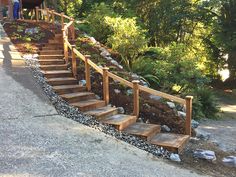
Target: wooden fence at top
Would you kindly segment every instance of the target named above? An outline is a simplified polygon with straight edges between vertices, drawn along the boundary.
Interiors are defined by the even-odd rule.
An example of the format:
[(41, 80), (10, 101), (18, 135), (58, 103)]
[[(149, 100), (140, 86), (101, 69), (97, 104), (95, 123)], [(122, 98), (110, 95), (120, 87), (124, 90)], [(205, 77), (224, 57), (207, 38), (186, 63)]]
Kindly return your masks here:
[[(188, 96), (184, 99), (168, 94), (146, 87), (139, 85), (139, 81), (137, 80), (130, 82), (110, 72), (109, 73), (109, 68), (105, 67), (101, 68), (90, 60), (90, 56), (85, 56), (79, 52), (74, 44), (75, 40), (75, 29), (74, 25), (75, 23), (73, 18), (67, 16), (63, 13), (58, 13), (53, 10), (48, 9), (40, 9), (36, 6), (36, 21), (40, 21), (40, 17), (45, 19), (44, 20), (50, 23), (55, 24), (55, 16), (59, 17), (62, 30), (63, 37), (64, 51), (64, 58), (67, 64), (68, 62), (68, 54), (70, 49), (72, 57), (72, 71), (75, 78), (77, 78), (77, 57), (85, 63), (85, 73), (86, 87), (88, 91), (91, 91), (90, 69), (91, 67), (102, 75), (103, 81), (103, 98), (106, 104), (109, 104), (109, 77), (133, 89), (133, 115), (138, 117), (140, 108), (139, 107), (139, 95), (140, 91), (148, 93), (153, 95), (162, 97), (185, 106), (186, 108), (185, 131), (186, 134), (191, 136), (191, 130), (192, 108), (192, 102), (193, 98), (192, 96)], [(69, 39), (69, 34), (71, 35)]]

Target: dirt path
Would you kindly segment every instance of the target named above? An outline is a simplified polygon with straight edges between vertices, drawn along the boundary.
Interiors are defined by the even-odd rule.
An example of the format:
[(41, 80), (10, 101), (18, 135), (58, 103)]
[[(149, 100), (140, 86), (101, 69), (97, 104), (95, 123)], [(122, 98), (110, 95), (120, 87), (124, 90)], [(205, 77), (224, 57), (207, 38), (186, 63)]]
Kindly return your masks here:
[(236, 95), (235, 95), (231, 93), (225, 93), (221, 91), (217, 91), (217, 95), (219, 99), (220, 106), (222, 111), (221, 115), (221, 119), (217, 120), (208, 120), (202, 121), (198, 129), (199, 130), (208, 133), (210, 133), (210, 141), (215, 142), (220, 148), (221, 149), (225, 151), (232, 151), (236, 152), (236, 100)]

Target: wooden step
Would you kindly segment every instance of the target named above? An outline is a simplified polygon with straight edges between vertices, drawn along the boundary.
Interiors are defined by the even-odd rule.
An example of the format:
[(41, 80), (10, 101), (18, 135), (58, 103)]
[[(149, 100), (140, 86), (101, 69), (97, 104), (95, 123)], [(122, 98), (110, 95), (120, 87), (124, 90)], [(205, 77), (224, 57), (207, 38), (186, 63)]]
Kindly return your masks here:
[(176, 134), (170, 133), (160, 133), (156, 135), (150, 140), (151, 144), (153, 144), (164, 148), (172, 152), (179, 153), (183, 150), (185, 145), (188, 141), (190, 137), (189, 136), (189, 135)]
[(41, 60), (46, 59), (63, 59), (64, 57), (64, 55), (39, 55), (39, 59)]
[(126, 133), (137, 136), (144, 140), (148, 141), (155, 136), (158, 132), (159, 134), (161, 130), (161, 126), (159, 125), (153, 124), (139, 123), (135, 123), (131, 125), (124, 130)]
[(87, 100), (94, 99), (96, 98), (94, 93), (88, 92), (78, 92), (76, 93), (71, 93), (60, 95), (63, 99), (70, 103), (74, 103), (76, 102), (83, 101)]
[(77, 85), (61, 85), (57, 86), (53, 86), (53, 90), (58, 94), (60, 95), (65, 94), (79, 92), (86, 91), (86, 87)]
[(74, 85), (78, 83), (76, 79), (72, 77), (68, 77), (64, 78), (54, 78), (46, 79), (46, 80), (48, 83), (49, 84), (53, 86), (64, 85)]
[(38, 53), (40, 53), (40, 55), (62, 55), (63, 54), (63, 50), (42, 50)]
[(55, 78), (60, 77), (58, 78), (65, 77), (72, 77), (73, 75), (71, 71), (67, 70), (56, 70), (52, 71), (41, 71), (44, 75), (46, 78)]
[(96, 109), (86, 112), (85, 113), (85, 114), (93, 116), (97, 118), (98, 119), (102, 119), (107, 117), (110, 116), (114, 115), (118, 113), (118, 109), (116, 107), (106, 106), (107, 107), (103, 107)]
[(55, 38), (62, 38), (64, 36), (61, 34), (55, 34)]
[(60, 70), (67, 70), (67, 65), (65, 64), (61, 65), (40, 65), (40, 69), (45, 71)]
[(39, 64), (42, 65), (61, 65), (65, 64), (65, 60), (61, 59), (46, 59), (48, 60), (45, 59), (43, 60), (39, 60)]
[(120, 114), (116, 114), (118, 115), (114, 115), (101, 120), (101, 122), (114, 126), (116, 129), (120, 131), (126, 128), (132, 124), (134, 124), (136, 122), (136, 118), (135, 116)]
[(82, 101), (76, 103), (72, 103), (71, 105), (76, 107), (80, 109), (79, 110), (84, 112), (87, 111), (88, 111), (102, 107), (106, 106), (105, 105), (105, 101), (93, 99), (90, 100)]
[(57, 50), (58, 49), (59, 50), (63, 50), (63, 45), (59, 46), (44, 46), (43, 45), (42, 50)]
[(61, 39), (59, 38), (57, 39), (56, 38), (48, 40), (48, 42), (49, 44), (54, 43), (62, 43), (63, 41), (61, 37)]

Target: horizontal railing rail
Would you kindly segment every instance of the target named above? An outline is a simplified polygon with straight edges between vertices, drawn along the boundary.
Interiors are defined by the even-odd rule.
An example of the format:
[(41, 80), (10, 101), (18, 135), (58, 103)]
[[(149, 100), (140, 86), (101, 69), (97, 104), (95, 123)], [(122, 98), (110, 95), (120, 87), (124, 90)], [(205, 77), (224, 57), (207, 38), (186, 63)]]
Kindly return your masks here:
[[(186, 135), (191, 135), (191, 130), (192, 108), (192, 101), (193, 97), (188, 95), (185, 99), (175, 96), (162, 92), (140, 85), (136, 80), (131, 82), (116, 75), (111, 72), (109, 72), (109, 68), (105, 67), (102, 68), (95, 64), (90, 58), (90, 56), (85, 56), (77, 50), (74, 44), (75, 38), (74, 19), (68, 16), (63, 13), (58, 13), (53, 10), (47, 9), (40, 9), (36, 6), (36, 21), (39, 21), (40, 16), (47, 22), (55, 23), (55, 15), (61, 18), (61, 27), (63, 36), (64, 54), (64, 58), (67, 64), (68, 63), (69, 55), (69, 49), (71, 52), (72, 62), (72, 72), (75, 78), (77, 78), (77, 58), (83, 61), (85, 65), (85, 71), (86, 87), (89, 92), (91, 89), (91, 83), (90, 68), (92, 68), (96, 71), (102, 75), (103, 81), (103, 98), (106, 104), (109, 104), (109, 78), (114, 80), (133, 89), (133, 115), (137, 117), (139, 116), (139, 96), (140, 92), (144, 92), (153, 95), (161, 97), (178, 103), (185, 106), (186, 108), (185, 131)], [(65, 24), (65, 20), (69, 20), (69, 22)], [(69, 39), (69, 30), (71, 36)], [(71, 38), (72, 42), (69, 40)]]

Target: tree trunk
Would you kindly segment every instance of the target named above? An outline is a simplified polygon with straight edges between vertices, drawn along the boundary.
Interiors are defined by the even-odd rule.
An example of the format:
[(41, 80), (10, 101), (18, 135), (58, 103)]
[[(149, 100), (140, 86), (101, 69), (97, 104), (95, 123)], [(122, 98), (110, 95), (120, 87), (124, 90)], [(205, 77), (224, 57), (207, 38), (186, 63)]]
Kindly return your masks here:
[(229, 80), (235, 80), (236, 78), (236, 51), (230, 51), (228, 55), (228, 60), (227, 60), (229, 72), (230, 73)]

